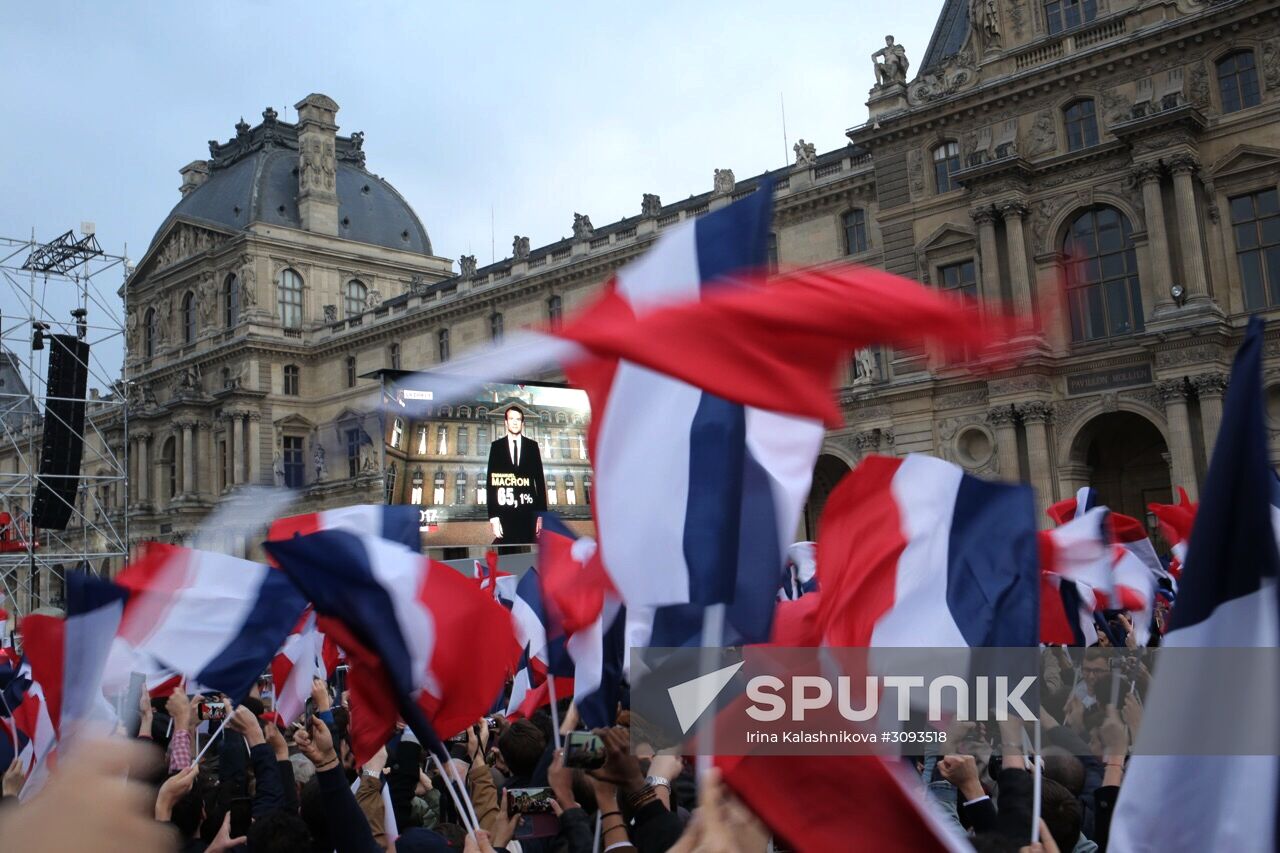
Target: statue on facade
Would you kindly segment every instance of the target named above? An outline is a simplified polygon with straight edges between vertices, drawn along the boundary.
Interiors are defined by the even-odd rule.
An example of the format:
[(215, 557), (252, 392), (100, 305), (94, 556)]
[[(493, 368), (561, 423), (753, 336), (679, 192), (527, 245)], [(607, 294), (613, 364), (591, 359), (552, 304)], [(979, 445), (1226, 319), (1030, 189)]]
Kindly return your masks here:
[(142, 324), (139, 318), (139, 313), (135, 308), (127, 313), (126, 324), (126, 348), (132, 354), (137, 354), (141, 349), (140, 333)]
[(280, 451), (278, 449), (273, 452), (273, 460), (272, 467), (274, 482), (275, 486), (281, 488), (285, 486), (285, 471)]
[(736, 179), (732, 169), (714, 169), (713, 182), (714, 193), (718, 195), (724, 195), (732, 193), (736, 185)]
[(863, 385), (870, 384), (875, 381), (876, 365), (873, 351), (869, 348), (864, 348), (856, 351), (855, 356), (853, 385)]
[(315, 474), (315, 481), (319, 482), (323, 481), (326, 470), (325, 451), (321, 443), (318, 434), (313, 439), (314, 444), (313, 455), (313, 466)]
[(198, 392), (202, 390), (202, 373), (198, 364), (192, 364), (182, 370), (179, 376), (176, 389), (180, 392)]
[(909, 67), (909, 62), (906, 56), (904, 46), (895, 43), (893, 35), (886, 35), (885, 40), (885, 47), (871, 54), (877, 87), (895, 84), (905, 84)]
[(376, 471), (376, 454), (372, 443), (366, 443), (361, 445), (359, 453), (359, 469), (361, 474), (369, 474)]
[(463, 255), (459, 257), (460, 274), (462, 278), (469, 279), (475, 277), (477, 266), (477, 261), (475, 255)]
[(802, 137), (793, 147), (795, 154), (795, 165), (809, 167), (816, 164), (816, 146), (812, 143), (806, 143)]
[(256, 273), (253, 267), (251, 258), (247, 255), (241, 255), (241, 267), (239, 277), (239, 296), (241, 311), (246, 310), (256, 306)]
[(641, 215), (647, 217), (655, 217), (659, 215), (662, 205), (659, 194), (645, 193), (642, 197), (642, 204)]
[(336, 323), (338, 319), (337, 310), (337, 306), (334, 304), (327, 304), (322, 307), (323, 315), (323, 319), (326, 324), (331, 324)]
[(594, 232), (594, 228), (588, 215), (574, 213), (573, 232), (574, 238), (579, 240), (590, 238)]
[(317, 189), (321, 187), (320, 175), (323, 157), (321, 140), (312, 138), (299, 155), (299, 187), (304, 190), (314, 185)]
[(214, 323), (214, 315), (218, 300), (212, 272), (208, 272), (202, 277), (201, 292), (197, 297), (198, 301), (198, 310), (201, 327), (205, 329), (211, 328)]
[(366, 310), (371, 310), (376, 308), (382, 304), (382, 296), (379, 290), (375, 289), (371, 289), (367, 291), (366, 298)]
[(516, 235), (513, 239), (513, 257), (517, 260), (524, 260), (528, 258), (530, 254), (530, 241), (528, 237)]
[(1000, 36), (998, 9), (995, 0), (970, 0), (969, 9), (970, 24), (977, 33), (985, 38), (990, 42), (996, 40)]

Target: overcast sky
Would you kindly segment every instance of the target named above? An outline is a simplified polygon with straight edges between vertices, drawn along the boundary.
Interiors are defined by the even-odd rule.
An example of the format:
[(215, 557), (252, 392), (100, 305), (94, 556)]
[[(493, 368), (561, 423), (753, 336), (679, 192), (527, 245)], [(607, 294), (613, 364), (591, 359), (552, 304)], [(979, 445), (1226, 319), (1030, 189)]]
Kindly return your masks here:
[[(873, 76), (869, 56), (891, 32), (904, 44), (915, 71), (942, 5), (941, 0), (746, 3), (711, 0), (644, 3), (350, 2), (74, 3), (45, 1), (9, 5), (0, 32), (0, 96), (7, 121), (0, 139), (0, 235), (49, 238), (91, 219), (105, 249), (139, 259), (178, 196), (180, 166), (208, 155), (207, 140), (228, 140), (239, 117), (255, 125), (267, 104), (294, 122), (293, 104), (315, 91), (338, 101), (340, 133), (365, 130), (368, 167), (395, 185), (422, 218), (438, 256), (476, 255), (482, 264), (490, 261), (491, 211), (497, 260), (510, 254), (512, 234), (528, 235), (534, 247), (569, 235), (574, 212), (589, 214), (596, 226), (639, 212), (642, 193), (655, 192), (667, 203), (711, 188), (714, 168), (731, 168), (740, 179), (791, 161), (790, 145), (801, 136), (824, 151), (846, 144), (845, 129), (863, 122)], [(785, 99), (786, 146), (779, 95)]]

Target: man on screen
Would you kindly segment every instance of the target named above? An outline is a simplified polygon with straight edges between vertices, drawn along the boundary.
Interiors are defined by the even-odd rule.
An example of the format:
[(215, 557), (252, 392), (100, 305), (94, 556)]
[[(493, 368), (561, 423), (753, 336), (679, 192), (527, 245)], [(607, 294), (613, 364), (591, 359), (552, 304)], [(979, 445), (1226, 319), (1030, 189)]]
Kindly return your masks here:
[(505, 434), (492, 443), (489, 452), (486, 492), (488, 513), (495, 540), (503, 544), (532, 544), (542, 524), (538, 513), (546, 510), (546, 496), (544, 475), (538, 444), (523, 435), (523, 411), (515, 405), (505, 411)]

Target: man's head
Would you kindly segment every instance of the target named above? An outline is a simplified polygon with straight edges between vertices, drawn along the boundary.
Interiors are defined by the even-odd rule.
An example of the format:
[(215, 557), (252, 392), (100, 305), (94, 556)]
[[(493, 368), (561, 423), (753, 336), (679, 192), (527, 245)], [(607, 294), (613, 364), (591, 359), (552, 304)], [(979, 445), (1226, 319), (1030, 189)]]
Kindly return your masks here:
[(498, 742), (498, 748), (513, 777), (526, 780), (532, 775), (538, 764), (546, 747), (546, 739), (537, 726), (527, 720), (518, 720), (502, 735)]
[(886, 35), (885, 40), (886, 46), (893, 46), (895, 40), (893, 35)]
[(1105, 683), (1109, 679), (1111, 670), (1108, 653), (1101, 649), (1092, 647), (1086, 650), (1082, 666), (1083, 677), (1090, 695), (1096, 696), (1105, 689)]
[(307, 825), (299, 816), (283, 811), (275, 811), (254, 821), (248, 833), (249, 849), (266, 853), (309, 853), (313, 848), (313, 840)]
[(1067, 788), (1051, 779), (1042, 780), (1042, 817), (1049, 831), (1060, 850), (1072, 850), (1079, 839), (1082, 823), (1082, 807), (1079, 800)]
[(1085, 782), (1085, 770), (1081, 761), (1064, 748), (1050, 745), (1043, 750), (1044, 772), (1045, 777), (1061, 784), (1074, 795), (1078, 796), (1082, 793)]
[(507, 434), (513, 436), (517, 436), (522, 433), (524, 417), (522, 410), (515, 406), (510, 406), (505, 412), (505, 425)]

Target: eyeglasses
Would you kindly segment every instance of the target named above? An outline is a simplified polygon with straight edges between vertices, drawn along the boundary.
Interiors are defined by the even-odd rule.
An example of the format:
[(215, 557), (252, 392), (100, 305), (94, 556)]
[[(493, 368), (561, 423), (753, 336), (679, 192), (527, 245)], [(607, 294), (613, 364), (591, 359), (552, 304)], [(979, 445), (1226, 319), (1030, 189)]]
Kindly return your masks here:
[(1109, 668), (1096, 668), (1084, 667), (1084, 673), (1090, 675), (1104, 675), (1109, 674), (1110, 670)]

